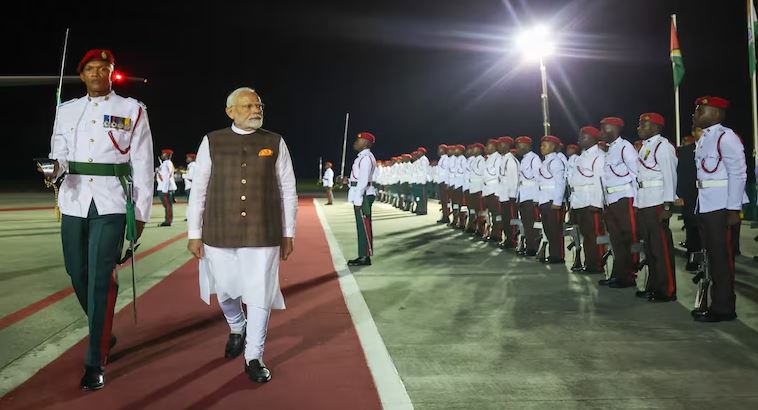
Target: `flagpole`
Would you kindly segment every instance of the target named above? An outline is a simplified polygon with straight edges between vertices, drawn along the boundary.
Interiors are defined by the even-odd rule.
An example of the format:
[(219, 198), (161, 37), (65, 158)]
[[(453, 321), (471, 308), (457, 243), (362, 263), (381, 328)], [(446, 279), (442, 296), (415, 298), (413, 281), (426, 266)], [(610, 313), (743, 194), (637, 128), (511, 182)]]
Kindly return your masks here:
[[(756, 167), (758, 167), (758, 154), (757, 156), (758, 148), (758, 95), (756, 83), (756, 74), (754, 69), (750, 74), (751, 84), (752, 113), (753, 137), (753, 154)], [(753, 21), (754, 7), (752, 0), (747, 0), (748, 7), (747, 8), (747, 19), (749, 34), (753, 34), (749, 37), (755, 39), (754, 25), (756, 23)], [(747, 47), (754, 47), (754, 45), (749, 42)]]
[(342, 179), (344, 176), (345, 161), (346, 151), (347, 137), (348, 131), (349, 115), (349, 111), (346, 115), (343, 140), (342, 158), (341, 171), (340, 175)]
[[(680, 102), (679, 85), (675, 83), (675, 91), (674, 95), (675, 101), (675, 117), (676, 145), (677, 147), (681, 145), (681, 129), (680, 106)], [(673, 25), (675, 29), (677, 28), (676, 13), (671, 15)], [(672, 70), (675, 70), (675, 64), (672, 59)]]

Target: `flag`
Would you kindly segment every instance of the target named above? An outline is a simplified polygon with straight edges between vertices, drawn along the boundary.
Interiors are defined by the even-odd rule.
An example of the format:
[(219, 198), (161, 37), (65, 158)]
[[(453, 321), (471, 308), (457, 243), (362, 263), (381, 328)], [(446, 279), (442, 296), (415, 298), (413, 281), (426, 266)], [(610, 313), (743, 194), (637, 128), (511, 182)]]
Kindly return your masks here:
[(679, 46), (675, 21), (675, 17), (672, 15), (671, 28), (670, 51), (670, 56), (672, 64), (673, 78), (675, 86), (678, 87), (684, 77), (685, 71), (681, 52)]
[(756, 70), (756, 61), (755, 38), (755, 33), (758, 29), (758, 19), (752, 0), (748, 0), (749, 19), (748, 24), (748, 41), (749, 63), (749, 70), (751, 78), (755, 74)]

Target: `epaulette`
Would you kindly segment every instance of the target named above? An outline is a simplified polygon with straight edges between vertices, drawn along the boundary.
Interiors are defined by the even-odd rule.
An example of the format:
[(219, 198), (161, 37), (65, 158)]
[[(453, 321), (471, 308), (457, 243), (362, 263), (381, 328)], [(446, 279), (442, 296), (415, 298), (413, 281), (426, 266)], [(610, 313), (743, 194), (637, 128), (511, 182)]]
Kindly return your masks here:
[(146, 105), (142, 102), (133, 98), (129, 97), (126, 97), (126, 101), (127, 100), (140, 106), (145, 110), (147, 109)]

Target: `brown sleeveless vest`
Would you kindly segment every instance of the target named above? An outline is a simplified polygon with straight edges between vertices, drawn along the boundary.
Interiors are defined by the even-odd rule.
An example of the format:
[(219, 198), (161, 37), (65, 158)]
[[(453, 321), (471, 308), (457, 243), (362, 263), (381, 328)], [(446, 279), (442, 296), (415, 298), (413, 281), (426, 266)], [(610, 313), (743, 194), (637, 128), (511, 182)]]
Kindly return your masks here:
[(230, 127), (207, 134), (212, 167), (203, 217), (202, 241), (209, 246), (229, 248), (280, 246), (283, 234), (282, 221), (281, 198), (275, 164), (279, 155), (280, 135), (261, 129), (249, 135), (236, 134)]

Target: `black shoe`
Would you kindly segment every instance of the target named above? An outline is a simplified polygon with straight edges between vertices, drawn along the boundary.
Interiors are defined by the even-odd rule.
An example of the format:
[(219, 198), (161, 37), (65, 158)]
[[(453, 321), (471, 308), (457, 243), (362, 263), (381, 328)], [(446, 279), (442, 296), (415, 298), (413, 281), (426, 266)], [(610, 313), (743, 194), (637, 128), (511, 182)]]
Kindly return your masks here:
[(564, 259), (552, 258), (545, 258), (545, 262), (543, 263), (550, 264), (565, 264), (565, 260)]
[(727, 314), (722, 314), (713, 312), (709, 310), (694, 315), (694, 320), (698, 322), (709, 322), (711, 323), (725, 321), (734, 321), (737, 317), (736, 313), (734, 312)]
[(235, 358), (242, 354), (244, 349), (245, 336), (244, 332), (241, 334), (230, 333), (225, 347), (225, 351), (224, 358), (229, 359)]
[(513, 244), (506, 241), (502, 243), (498, 246), (502, 249), (515, 249), (516, 247), (517, 246)]
[(537, 251), (535, 250), (528, 250), (525, 252), (525, 256), (527, 256), (532, 257), (537, 255)]
[(104, 371), (103, 367), (99, 366), (85, 366), (85, 372), (80, 382), (80, 388), (85, 391), (93, 391), (101, 389), (104, 387)]
[(611, 281), (615, 281), (615, 278), (610, 278), (608, 279), (602, 279), (598, 281), (598, 285), (603, 286), (608, 286)]
[(646, 299), (650, 300), (649, 299), (654, 295), (654, 291), (650, 290), (639, 291), (639, 290), (635, 292), (635, 296), (639, 298)]
[(361, 257), (351, 260), (348, 261), (348, 266), (369, 266), (371, 265), (371, 261), (370, 257), (366, 256), (367, 257)]
[(585, 268), (581, 265), (574, 265), (569, 269), (573, 272), (579, 272), (584, 271)]
[(333, 203), (329, 202), (327, 203), (323, 204), (325, 205), (333, 205)]
[(445, 220), (447, 219), (441, 219), (437, 221), (436, 222), (436, 223), (441, 224), (448, 224), (450, 223), (449, 219)]
[(685, 269), (690, 272), (695, 272), (698, 270), (698, 266), (699, 267), (697, 262), (687, 262)]
[(170, 223), (164, 222), (158, 225), (160, 227), (170, 227), (171, 225)]
[(617, 279), (612, 279), (608, 284), (608, 288), (620, 289), (632, 287), (636, 287), (636, 283), (632, 281), (631, 282), (627, 282), (621, 281)]
[(677, 299), (676, 295), (668, 296), (664, 294), (658, 294), (654, 292), (653, 291), (648, 299), (649, 302), (654, 303), (663, 303), (676, 301)]
[(255, 359), (245, 364), (245, 372), (251, 380), (257, 383), (265, 383), (271, 380), (271, 373), (260, 360)]
[(580, 273), (589, 274), (605, 274), (605, 271), (602, 269), (592, 269), (585, 266), (580, 272)]

